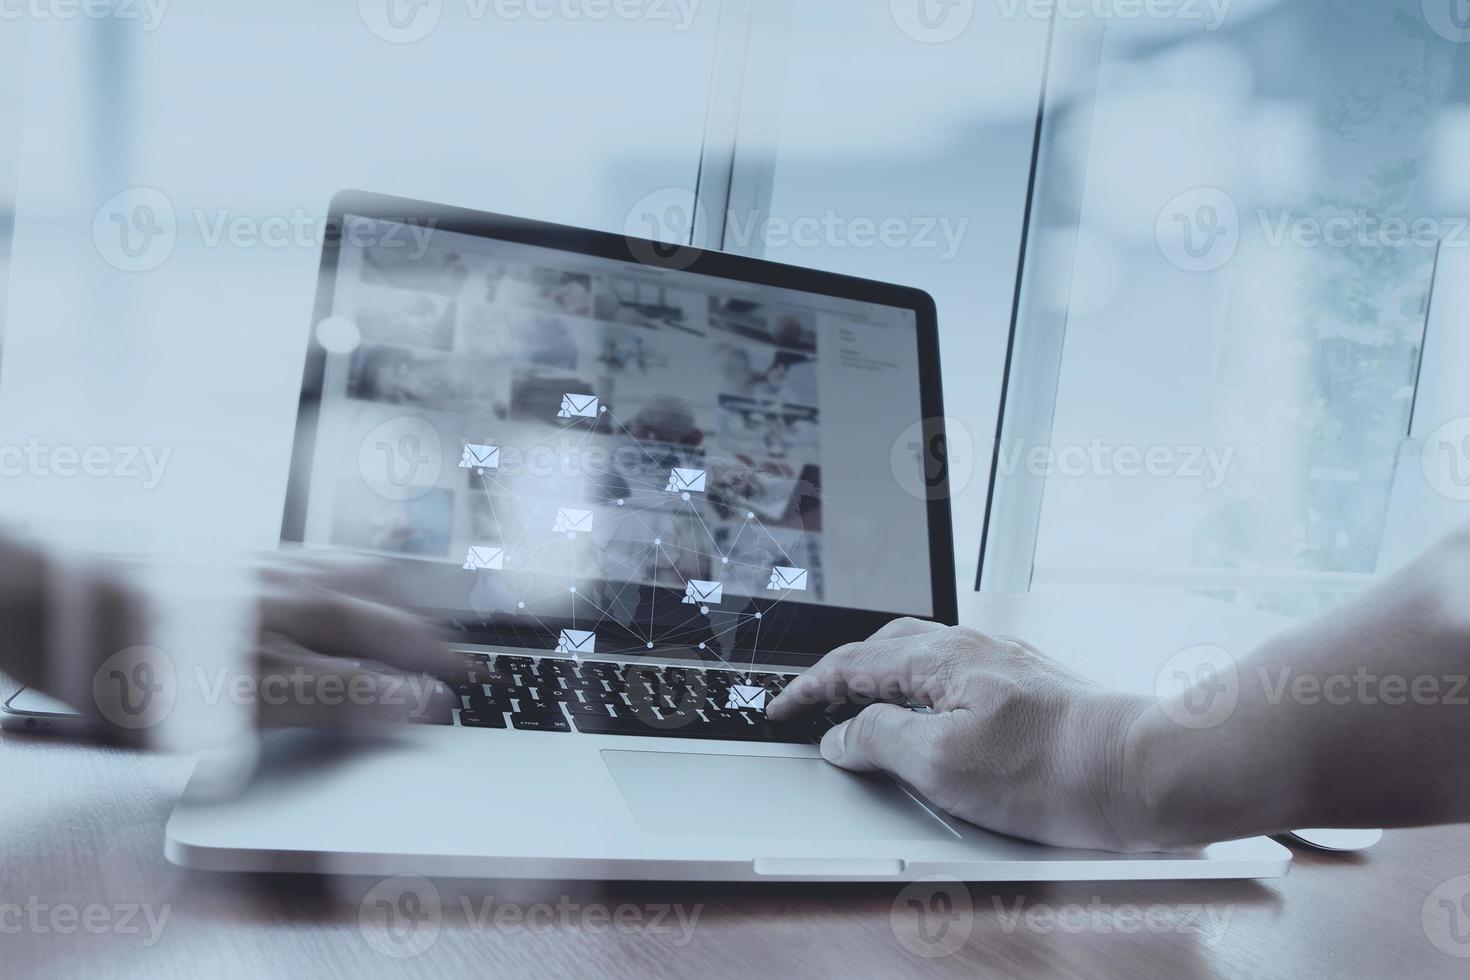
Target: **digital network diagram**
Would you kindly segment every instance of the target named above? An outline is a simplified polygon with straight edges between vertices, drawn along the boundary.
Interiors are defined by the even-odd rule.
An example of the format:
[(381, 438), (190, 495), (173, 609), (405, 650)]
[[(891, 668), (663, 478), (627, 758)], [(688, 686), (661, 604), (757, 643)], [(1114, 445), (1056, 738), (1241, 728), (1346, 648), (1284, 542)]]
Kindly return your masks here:
[[(706, 624), (696, 645), (747, 681), (731, 685), (727, 710), (764, 711), (768, 692), (752, 679), (758, 654), (761, 623), (767, 613), (794, 594), (809, 592), (810, 571), (793, 561), (787, 549), (755, 511), (747, 509), (735, 535), (723, 549), (706, 521), (699, 502), (709, 491), (710, 479), (707, 469), (672, 465), (649, 449), (595, 394), (565, 393), (555, 417), (560, 425), (550, 438), (582, 429), (581, 453), (600, 425), (619, 430), (653, 470), (645, 480), (619, 478), (620, 489), (601, 514), (580, 498), (587, 488), (573, 480), (541, 481), (542, 487), (561, 495), (551, 507), (544, 499), (528, 500), (501, 473), (502, 446), (488, 443), (466, 443), (459, 466), (477, 475), (488, 502), (497, 540), (468, 545), (463, 570), (489, 576), (531, 568), (539, 554), (564, 542), (573, 542), (609, 525), (637, 524), (637, 544), (631, 556), (612, 563), (626, 574), (612, 603), (599, 603), (574, 581), (545, 594), (531, 594), (540, 584), (529, 576), (514, 599), (515, 610), (558, 637), (553, 652), (579, 659), (597, 654), (599, 630), (611, 620), (640, 640), (648, 650), (692, 640), (687, 622), (660, 636), (655, 602), (650, 602), (646, 623), (611, 611), (626, 590), (650, 585), (657, 594), (660, 570), (676, 573), (683, 582), (682, 606), (695, 607), (706, 620), (718, 612), (721, 624)], [(727, 572), (744, 566), (755, 572), (770, 603), (752, 612), (724, 609), (727, 583), (720, 575), (705, 579), (686, 577), (677, 570), (689, 564), (679, 558), (706, 562), (712, 568)], [(717, 641), (753, 624), (755, 640), (748, 669), (739, 670), (720, 654)], [(747, 533), (762, 536), (782, 559), (755, 566), (736, 557), (736, 547)], [(533, 517), (508, 534), (495, 503), (497, 495), (517, 500)], [(539, 602), (570, 603), (571, 627), (552, 630), (535, 612)], [(680, 543), (670, 532), (679, 517), (693, 520), (714, 552)], [(653, 572), (645, 583), (640, 571), (650, 566)], [(520, 446), (523, 454), (533, 446)]]

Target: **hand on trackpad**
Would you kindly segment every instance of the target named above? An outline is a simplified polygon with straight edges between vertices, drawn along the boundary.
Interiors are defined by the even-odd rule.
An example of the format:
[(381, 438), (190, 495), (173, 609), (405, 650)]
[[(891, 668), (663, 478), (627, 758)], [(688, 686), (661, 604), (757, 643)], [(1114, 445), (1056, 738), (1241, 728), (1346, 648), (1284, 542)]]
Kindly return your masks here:
[(882, 776), (858, 776), (838, 770), (820, 759), (747, 756), (677, 752), (603, 750), (602, 757), (639, 826), (645, 832), (668, 836), (874, 840), (953, 840), (960, 836), (899, 786)]

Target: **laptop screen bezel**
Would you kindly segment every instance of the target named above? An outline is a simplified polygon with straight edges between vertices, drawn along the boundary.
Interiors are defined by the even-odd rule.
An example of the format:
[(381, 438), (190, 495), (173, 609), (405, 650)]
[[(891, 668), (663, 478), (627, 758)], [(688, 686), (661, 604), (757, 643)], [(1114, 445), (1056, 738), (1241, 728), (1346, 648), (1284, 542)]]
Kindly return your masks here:
[[(951, 626), (957, 623), (958, 609), (947, 465), (930, 457), (944, 448), (945, 438), (936, 308), (931, 296), (921, 290), (691, 247), (675, 247), (608, 233), (360, 191), (344, 191), (331, 202), (306, 357), (282, 527), (282, 543), (299, 544), (304, 541), (317, 429), (328, 353), (316, 340), (316, 325), (333, 314), (342, 229), (349, 216), (426, 227), (441, 231), (719, 278), (741, 283), (799, 291), (912, 311), (915, 315), (921, 404), (926, 464), (928, 535), (933, 613), (925, 618)], [(800, 608), (788, 624), (762, 638), (762, 659), (807, 663), (837, 645), (862, 639), (903, 614), (805, 604), (786, 604)], [(509, 619), (486, 622), (466, 621), (466, 609), (420, 608), (415, 611), (463, 634), (465, 643), (534, 648), (547, 645), (546, 626), (555, 629), (571, 624), (541, 618), (545, 626)]]

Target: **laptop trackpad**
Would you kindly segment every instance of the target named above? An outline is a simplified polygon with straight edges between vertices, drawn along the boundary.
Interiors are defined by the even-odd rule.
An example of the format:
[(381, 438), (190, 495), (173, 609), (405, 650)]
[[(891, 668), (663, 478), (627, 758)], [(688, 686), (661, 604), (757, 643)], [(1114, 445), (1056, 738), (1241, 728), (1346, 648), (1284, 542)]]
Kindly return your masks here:
[(844, 772), (820, 759), (746, 756), (674, 752), (603, 750), (601, 755), (641, 830), (658, 835), (867, 840), (955, 840), (959, 835), (891, 780), (880, 776), (860, 776)]

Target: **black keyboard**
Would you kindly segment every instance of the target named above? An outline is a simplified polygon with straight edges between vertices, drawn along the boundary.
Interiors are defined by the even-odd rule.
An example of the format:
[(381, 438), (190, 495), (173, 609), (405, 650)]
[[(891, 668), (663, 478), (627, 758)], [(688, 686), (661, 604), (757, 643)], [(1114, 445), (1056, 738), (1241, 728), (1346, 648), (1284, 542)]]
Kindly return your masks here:
[(796, 675), (767, 673), (745, 674), (730, 670), (543, 657), (459, 653), (466, 674), (448, 684), (459, 703), (452, 711), (460, 726), (546, 732), (794, 743), (805, 744), (817, 741), (832, 722), (824, 719), (801, 725), (777, 724), (766, 719), (763, 707), (734, 706), (731, 691), (735, 686), (764, 688), (766, 702), (778, 695)]

